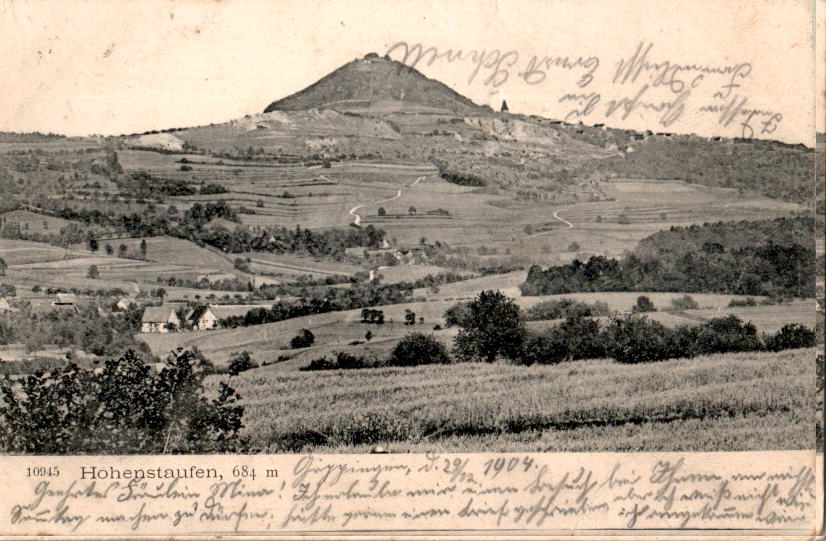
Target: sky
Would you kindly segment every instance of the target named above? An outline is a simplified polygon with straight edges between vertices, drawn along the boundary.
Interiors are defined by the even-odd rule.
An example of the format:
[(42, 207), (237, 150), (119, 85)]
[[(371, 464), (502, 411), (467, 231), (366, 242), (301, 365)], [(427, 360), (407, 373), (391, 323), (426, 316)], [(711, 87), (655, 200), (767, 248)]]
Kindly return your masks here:
[[(382, 55), (400, 42), (433, 47), (441, 57), (429, 63), (426, 56), (415, 67), (477, 102), (497, 108), (506, 99), (510, 111), (615, 127), (738, 137), (742, 134), (812, 144), (815, 125), (824, 131), (824, 114), (815, 115), (815, 96), (823, 106), (824, 70), (815, 73), (815, 57), (824, 62), (824, 39), (815, 40), (815, 20), (822, 39), (824, 10), (815, 11), (815, 0), (694, 0), (678, 3), (665, 0), (453, 0), (339, 1), (247, 0), (67, 0), (59, 2), (0, 0), (0, 130), (57, 132), (70, 135), (115, 134), (217, 123), (262, 111), (271, 102), (303, 88), (352, 59), (373, 51)], [(653, 67), (619, 85), (617, 76), (630, 73), (638, 46)], [(686, 67), (664, 78), (656, 76), (665, 64)], [(543, 66), (542, 58), (568, 58), (568, 68), (552, 61)], [(399, 46), (389, 56), (401, 61), (405, 47)]]

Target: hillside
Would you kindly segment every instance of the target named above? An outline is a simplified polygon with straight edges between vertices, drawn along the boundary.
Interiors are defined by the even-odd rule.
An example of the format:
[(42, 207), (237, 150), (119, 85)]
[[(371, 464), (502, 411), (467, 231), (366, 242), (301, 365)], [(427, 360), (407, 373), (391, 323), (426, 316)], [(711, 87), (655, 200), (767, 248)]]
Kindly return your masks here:
[[(811, 390), (814, 349), (774, 353), (729, 354), (667, 361), (653, 365), (626, 366), (605, 360), (576, 361), (556, 366), (527, 367), (465, 363), (407, 368), (285, 373), (265, 368), (244, 373), (234, 382), (245, 403), (244, 431), (256, 451), (269, 452), (364, 452), (378, 442), (393, 452), (566, 451), (695, 451), (811, 448), (814, 443), (815, 394)], [(370, 419), (370, 433), (365, 432), (363, 419)], [(218, 377), (210, 382), (217, 388)]]
[(264, 112), (329, 108), (365, 108), (381, 102), (386, 106), (395, 102), (406, 104), (417, 104), (427, 108), (462, 114), (490, 112), (490, 110), (477, 105), (440, 82), (427, 78), (419, 72), (399, 62), (371, 53), (360, 59), (356, 59), (344, 65), (303, 90), (271, 103)]

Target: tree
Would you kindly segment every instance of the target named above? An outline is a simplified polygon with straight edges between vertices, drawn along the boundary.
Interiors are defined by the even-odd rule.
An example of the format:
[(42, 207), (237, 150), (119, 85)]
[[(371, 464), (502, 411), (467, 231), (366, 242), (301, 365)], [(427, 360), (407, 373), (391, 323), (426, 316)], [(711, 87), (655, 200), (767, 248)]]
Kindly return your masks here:
[(677, 356), (677, 351), (681, 353), (685, 350), (676, 344), (675, 333), (658, 322), (647, 320), (645, 316), (634, 315), (621, 319), (614, 319), (604, 332), (605, 338), (604, 342), (607, 354), (618, 362), (631, 364), (635, 363), (659, 361)]
[(452, 362), (447, 349), (442, 342), (432, 335), (420, 333), (413, 333), (402, 338), (393, 349), (388, 359), (388, 364), (392, 366), (413, 366), (423, 364), (446, 364)]
[(255, 362), (248, 351), (244, 350), (244, 351), (234, 353), (230, 358), (228, 366), (228, 372), (230, 376), (236, 376), (242, 372), (249, 370), (258, 366), (258, 363)]
[(113, 255), (113, 248), (111, 244), (107, 243), (105, 246), (105, 250), (106, 254), (110, 256)]
[(698, 303), (691, 296), (687, 294), (683, 296), (678, 298), (672, 298), (671, 303), (672, 309), (677, 310), (698, 309)]
[(405, 325), (415, 325), (416, 321), (416, 314), (409, 309), (406, 309), (404, 318), (405, 320)]
[(368, 329), (365, 333), (364, 336), (365, 340), (368, 342), (370, 342), (374, 335), (373, 335), (372, 331)]
[(306, 329), (302, 329), (297, 335), (292, 338), (290, 342), (290, 346), (294, 349), (309, 347), (313, 344), (315, 339), (314, 334), (310, 330)]
[(386, 215), (386, 211), (384, 207), (379, 207), (377, 212), (378, 216), (384, 216)]
[(99, 276), (99, 271), (96, 265), (93, 264), (88, 267), (87, 276), (88, 278), (93, 279), (97, 279)]
[(94, 252), (98, 250), (98, 242), (95, 237), (91, 231), (86, 233), (88, 234), (86, 239), (87, 247), (89, 250)]
[(581, 247), (579, 243), (575, 241), (574, 241), (569, 244), (568, 249), (569, 252), (575, 252), (579, 251)]
[(125, 244), (120, 244), (118, 248), (118, 257), (126, 257), (128, 248)]
[(8, 266), (6, 262), (3, 258), (0, 258), (0, 276), (6, 275), (5, 274)]
[(410, 206), (408, 210), (409, 215), (416, 215), (416, 209), (414, 206)]
[(640, 313), (653, 312), (657, 311), (656, 308), (650, 298), (644, 295), (638, 297), (635, 304), (632, 308), (632, 313)]
[(460, 330), (454, 341), (456, 355), (465, 360), (477, 360), (492, 362), (500, 355), (510, 359), (518, 359), (522, 352), (522, 347), (526, 334), (526, 329), (523, 316), (519, 307), (514, 301), (499, 291), (486, 290), (468, 304), (468, 314), (460, 324)]
[(141, 259), (146, 259), (147, 253), (147, 243), (145, 239), (141, 239), (140, 246)]

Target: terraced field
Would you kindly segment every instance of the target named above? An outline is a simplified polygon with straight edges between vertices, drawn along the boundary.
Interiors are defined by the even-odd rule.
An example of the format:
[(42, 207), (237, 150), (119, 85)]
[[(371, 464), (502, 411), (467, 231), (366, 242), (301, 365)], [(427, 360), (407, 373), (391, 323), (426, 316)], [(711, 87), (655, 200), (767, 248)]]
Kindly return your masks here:
[(377, 443), (393, 452), (608, 451), (663, 451), (789, 449), (809, 449), (814, 445), (815, 394), (813, 386), (815, 348), (774, 353), (751, 353), (679, 359), (645, 365), (622, 365), (604, 360), (579, 361), (553, 366), (523, 367), (499, 364), (474, 364), (301, 373), (286, 373), (265, 368), (246, 372), (233, 381), (245, 404), (244, 431), (254, 448), (266, 451), (364, 452)]

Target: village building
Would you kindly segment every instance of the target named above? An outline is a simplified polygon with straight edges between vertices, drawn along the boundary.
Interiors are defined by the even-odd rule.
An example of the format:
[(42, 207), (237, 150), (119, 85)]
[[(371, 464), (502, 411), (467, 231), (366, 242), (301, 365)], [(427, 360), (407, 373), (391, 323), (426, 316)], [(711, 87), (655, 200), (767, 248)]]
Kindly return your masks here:
[(168, 305), (162, 306), (147, 306), (144, 311), (141, 322), (141, 333), (165, 333), (179, 329), (181, 322), (173, 307)]
[(135, 300), (129, 298), (123, 297), (118, 300), (115, 304), (115, 307), (117, 310), (124, 311), (129, 309), (137, 304)]
[(272, 305), (210, 305), (206, 306), (199, 306), (190, 311), (186, 316), (186, 325), (194, 331), (212, 330), (220, 328), (220, 321), (232, 317), (243, 317), (250, 311), (254, 309), (261, 308), (269, 309)]
[(6, 299), (2, 297), (0, 297), (0, 313), (4, 313), (17, 311), (17, 309), (10, 305)]

